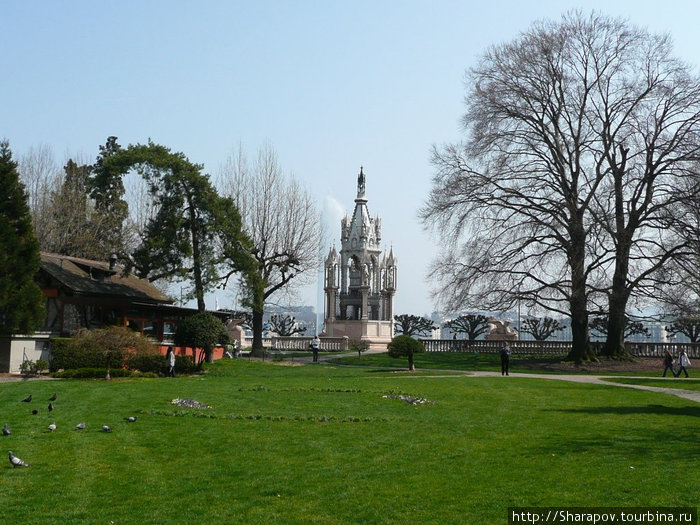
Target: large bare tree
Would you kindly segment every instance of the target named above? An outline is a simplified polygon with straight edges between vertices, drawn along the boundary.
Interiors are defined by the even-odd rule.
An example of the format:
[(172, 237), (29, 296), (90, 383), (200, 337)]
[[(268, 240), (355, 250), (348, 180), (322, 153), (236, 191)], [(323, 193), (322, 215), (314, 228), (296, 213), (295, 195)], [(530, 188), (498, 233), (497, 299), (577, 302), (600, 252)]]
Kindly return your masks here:
[(254, 267), (245, 280), (244, 290), (247, 304), (252, 309), (253, 351), (262, 351), (263, 314), (265, 305), (275, 296), (292, 295), (298, 287), (313, 281), (316, 277), (314, 270), (318, 267), (321, 232), (320, 212), (310, 193), (294, 178), (283, 174), (275, 150), (268, 144), (259, 149), (255, 165), (250, 166), (240, 146), (227, 160), (220, 170), (220, 180), (224, 193), (231, 197), (241, 214), (244, 232), (253, 240), (252, 254), (255, 261)]
[(52, 191), (61, 185), (62, 177), (60, 167), (56, 161), (51, 147), (45, 144), (30, 147), (27, 153), (20, 157), (19, 166), (20, 177), (26, 189), (35, 234), (42, 248), (46, 244), (51, 234), (53, 223), (51, 215), (51, 209)]
[(490, 47), (467, 76), (466, 113), (462, 119), (467, 137), (464, 143), (435, 147), (433, 160), (436, 170), (431, 194), (421, 213), (424, 222), (442, 232), (445, 249), (441, 259), (434, 264), (438, 298), (447, 308), (468, 306), (488, 310), (508, 309), (519, 299), (533, 306), (570, 316), (573, 340), (570, 358), (579, 361), (589, 357), (588, 308), (606, 302), (610, 311), (607, 352), (618, 353), (623, 347), (624, 316), (628, 301), (635, 293), (642, 294), (655, 266), (683, 251), (684, 237), (667, 235), (674, 202), (693, 197), (687, 193), (672, 195), (670, 190), (676, 180), (690, 175), (689, 162), (697, 156), (698, 81), (683, 64), (671, 58), (669, 39), (596, 14), (569, 13), (558, 22), (540, 21), (512, 42)]

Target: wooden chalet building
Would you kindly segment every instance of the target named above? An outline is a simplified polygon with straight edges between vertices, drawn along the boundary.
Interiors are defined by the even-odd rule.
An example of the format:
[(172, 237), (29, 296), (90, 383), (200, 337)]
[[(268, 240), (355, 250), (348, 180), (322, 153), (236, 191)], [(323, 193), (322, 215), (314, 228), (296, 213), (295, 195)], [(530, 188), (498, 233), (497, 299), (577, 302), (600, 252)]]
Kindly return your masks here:
[[(178, 322), (198, 310), (173, 306), (173, 300), (164, 294), (149, 282), (132, 275), (124, 275), (116, 263), (116, 257), (107, 262), (91, 260), (49, 253), (42, 253), (40, 270), (35, 278), (46, 299), (46, 317), (42, 326), (31, 336), (18, 335), (0, 338), (0, 372), (18, 373), (23, 360), (49, 359), (49, 344), (51, 337), (71, 337), (84, 328), (90, 329), (111, 325), (121, 325), (126, 326), (164, 344), (171, 343)], [(224, 320), (229, 317), (229, 313), (211, 312)]]

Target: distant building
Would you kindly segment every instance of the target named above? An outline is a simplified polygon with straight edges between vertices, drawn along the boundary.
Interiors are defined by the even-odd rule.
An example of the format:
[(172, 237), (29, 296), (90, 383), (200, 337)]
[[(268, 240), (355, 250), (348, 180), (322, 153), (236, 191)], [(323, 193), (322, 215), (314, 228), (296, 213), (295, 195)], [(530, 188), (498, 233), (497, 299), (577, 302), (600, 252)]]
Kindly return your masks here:
[(324, 288), (325, 292), (325, 325), (322, 336), (333, 337), (347, 336), (351, 339), (367, 341), (373, 346), (385, 346), (393, 337), (394, 297), (397, 280), (397, 261), (391, 248), (388, 255), (384, 254), (380, 246), (381, 236), (381, 222), (379, 217), (372, 218), (369, 213), (365, 193), (365, 177), (362, 167), (357, 180), (357, 194), (352, 218), (345, 216), (341, 222), (341, 249), (339, 255), (334, 245), (330, 250), (325, 262)]

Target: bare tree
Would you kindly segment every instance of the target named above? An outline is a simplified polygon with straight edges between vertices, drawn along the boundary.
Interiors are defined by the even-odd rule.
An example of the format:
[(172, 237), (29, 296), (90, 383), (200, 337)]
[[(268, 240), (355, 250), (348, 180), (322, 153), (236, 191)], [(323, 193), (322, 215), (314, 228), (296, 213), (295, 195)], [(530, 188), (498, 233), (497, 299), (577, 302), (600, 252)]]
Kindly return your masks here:
[[(625, 315), (624, 320), (623, 338), (626, 339), (635, 335), (642, 335), (645, 337), (649, 337), (651, 333), (648, 328), (645, 327), (642, 321), (632, 319)], [(607, 336), (609, 323), (607, 317), (595, 317), (591, 319), (590, 325), (590, 329), (604, 336)]]
[(686, 336), (693, 343), (700, 341), (700, 316), (687, 316), (678, 318), (671, 323), (670, 325), (665, 327), (667, 333), (674, 335), (679, 333)]
[(406, 314), (394, 315), (394, 328), (397, 335), (407, 335), (411, 336), (416, 335), (429, 335), (431, 331), (437, 328), (433, 321), (424, 317), (420, 316)]
[(293, 296), (297, 287), (313, 281), (319, 262), (319, 245), (321, 237), (321, 226), (320, 213), (310, 193), (293, 178), (284, 175), (273, 147), (267, 144), (259, 150), (255, 165), (250, 167), (241, 148), (234, 152), (220, 169), (220, 180), (224, 193), (231, 197), (242, 216), (243, 228), (253, 243), (252, 254), (256, 264), (245, 280), (244, 292), (247, 297), (246, 304), (253, 310), (253, 352), (262, 351), (263, 314), (265, 305), (274, 297)]
[(19, 167), (20, 176), (28, 195), (28, 200), (35, 234), (41, 246), (45, 245), (52, 229), (51, 206), (51, 194), (60, 184), (62, 179), (61, 170), (54, 157), (52, 149), (48, 145), (42, 144), (38, 146), (32, 146), (27, 153), (20, 158)]
[(564, 329), (566, 327), (557, 320), (546, 316), (542, 318), (536, 317), (528, 317), (523, 320), (522, 325), (519, 329), (521, 333), (528, 333), (532, 335), (535, 340), (540, 341), (546, 340), (556, 332)]
[(296, 334), (302, 334), (306, 332), (306, 327), (298, 325), (295, 317), (287, 315), (272, 315), (269, 320), (271, 330), (282, 337), (290, 337)]
[(465, 333), (470, 341), (475, 340), (481, 335), (486, 333), (488, 330), (488, 317), (482, 314), (464, 314), (448, 322), (443, 325), (455, 333)]
[(642, 295), (655, 266), (683, 252), (684, 237), (668, 235), (674, 203), (693, 197), (686, 192), (672, 197), (670, 189), (678, 179), (690, 175), (688, 163), (697, 156), (697, 122), (700, 99), (696, 78), (670, 56), (669, 40), (602, 16), (570, 13), (559, 22), (541, 21), (513, 42), (491, 47), (467, 76), (466, 112), (463, 121), (468, 138), (464, 143), (434, 148), (433, 162), (436, 168), (432, 193), (420, 214), (426, 224), (443, 232), (445, 252), (432, 269), (437, 285), (436, 297), (450, 310), (464, 305), (485, 310), (510, 309), (520, 297), (526, 304), (571, 317), (573, 344), (569, 358), (578, 361), (591, 357), (588, 330), (589, 307), (609, 301), (608, 354), (624, 351), (619, 322), (633, 293)]

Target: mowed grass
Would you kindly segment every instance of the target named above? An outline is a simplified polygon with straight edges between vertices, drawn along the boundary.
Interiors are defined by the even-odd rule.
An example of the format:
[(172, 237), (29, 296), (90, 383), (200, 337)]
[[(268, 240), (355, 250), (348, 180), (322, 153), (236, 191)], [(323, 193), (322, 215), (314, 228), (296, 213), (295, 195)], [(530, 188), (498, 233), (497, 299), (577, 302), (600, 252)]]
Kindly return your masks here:
[[(277, 364), (227, 360), (214, 363), (203, 376), (156, 379), (97, 381), (41, 381), (0, 384), (0, 426), (7, 421), (13, 434), (2, 438), (4, 455), (9, 449), (32, 465), (14, 470), (6, 459), (0, 470), (4, 523), (457, 523), (480, 524), (505, 523), (510, 506), (696, 506), (699, 483), (700, 449), (698, 442), (700, 405), (673, 396), (616, 387), (510, 377), (434, 377), (327, 365), (281, 366)], [(179, 408), (169, 403), (173, 398), (192, 398), (213, 408), (203, 410)], [(434, 404), (413, 405), (384, 395), (404, 394), (425, 399)], [(51, 414), (45, 407), (54, 391), (58, 396)], [(51, 434), (44, 429), (54, 420), (59, 428)], [(112, 434), (100, 431), (102, 423), (114, 427)], [(72, 428), (82, 420), (88, 425), (82, 432)], [(139, 417), (134, 424), (122, 420), (131, 414)], [(32, 403), (20, 402), (31, 393)]]
[[(415, 368), (425, 370), (440, 370), (481, 371), (500, 372), (500, 357), (498, 353), (437, 352), (427, 352), (414, 355)], [(594, 368), (567, 369), (549, 367), (562, 363), (564, 356), (540, 356), (515, 354), (511, 357), (510, 366), (510, 372), (546, 374), (605, 375), (613, 376), (632, 375), (643, 377), (658, 377), (663, 367), (655, 370), (628, 372), (630, 371), (599, 371)], [(338, 365), (399, 369), (406, 369), (408, 363), (407, 358), (391, 358), (386, 352), (360, 355), (347, 355), (335, 358), (330, 361)]]

